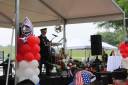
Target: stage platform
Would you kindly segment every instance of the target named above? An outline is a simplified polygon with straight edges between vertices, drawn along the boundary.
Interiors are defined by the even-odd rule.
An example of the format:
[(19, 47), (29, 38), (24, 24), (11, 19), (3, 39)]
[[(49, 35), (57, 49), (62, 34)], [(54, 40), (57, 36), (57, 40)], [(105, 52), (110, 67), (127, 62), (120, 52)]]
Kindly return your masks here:
[[(4, 76), (0, 76), (0, 85), (6, 85), (6, 77)], [(14, 78), (10, 77), (9, 76), (9, 81), (8, 85), (14, 85)]]
[[(72, 80), (72, 78), (65, 77), (57, 76), (49, 76), (51, 77), (45, 76), (41, 76), (40, 79), (40, 85), (68, 85)], [(101, 78), (103, 79), (98, 79), (97, 81), (92, 84), (94, 85), (109, 85), (107, 84), (108, 82), (107, 78)], [(1, 76), (0, 79), (0, 85), (5, 85), (5, 84), (6, 80), (5, 82), (6, 78), (3, 76)], [(9, 84), (7, 85), (14, 85), (14, 78), (11, 78), (10, 76), (9, 80)], [(102, 80), (102, 81), (101, 82), (101, 80)], [(106, 82), (105, 83), (105, 81), (106, 81)], [(103, 84), (103, 82), (104, 82), (104, 83)]]
[[(119, 78), (123, 79), (124, 75), (128, 75), (123, 73), (122, 74), (119, 72), (112, 73), (110, 72), (106, 72), (104, 73), (95, 73), (95, 74), (97, 78), (96, 82), (95, 82), (91, 85), (105, 85), (112, 84), (113, 83), (112, 78), (115, 77), (115, 79), (121, 79)], [(52, 76), (41, 75), (40, 78), (40, 85), (68, 85), (73, 79), (68, 77), (56, 76), (50, 75)], [(6, 77), (4, 76), (0, 76), (0, 85), (5, 85), (6, 79)], [(14, 78), (13, 77), (9, 77), (9, 84), (7, 85), (14, 85)]]

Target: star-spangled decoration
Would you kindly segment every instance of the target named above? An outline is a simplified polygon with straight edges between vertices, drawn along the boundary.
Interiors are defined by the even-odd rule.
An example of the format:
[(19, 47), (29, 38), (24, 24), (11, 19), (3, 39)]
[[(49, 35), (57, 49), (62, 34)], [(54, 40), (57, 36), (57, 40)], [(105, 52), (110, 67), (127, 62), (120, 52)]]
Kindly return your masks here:
[(81, 74), (83, 81), (84, 84), (90, 84), (91, 82), (91, 74), (87, 72), (82, 72)]

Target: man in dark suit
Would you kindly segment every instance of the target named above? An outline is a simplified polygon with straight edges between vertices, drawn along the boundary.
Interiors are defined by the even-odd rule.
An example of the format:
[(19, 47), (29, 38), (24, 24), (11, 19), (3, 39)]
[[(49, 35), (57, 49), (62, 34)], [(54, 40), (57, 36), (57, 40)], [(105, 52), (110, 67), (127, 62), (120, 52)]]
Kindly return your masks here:
[(46, 70), (46, 75), (50, 75), (51, 64), (50, 66), (51, 62), (50, 53), (50, 42), (47, 38), (46, 36), (47, 30), (47, 28), (44, 28), (39, 31), (41, 31), (41, 35), (39, 36), (40, 42), (40, 51), (41, 57), (39, 69), (40, 69), (40, 74), (42, 71), (42, 64), (45, 64)]

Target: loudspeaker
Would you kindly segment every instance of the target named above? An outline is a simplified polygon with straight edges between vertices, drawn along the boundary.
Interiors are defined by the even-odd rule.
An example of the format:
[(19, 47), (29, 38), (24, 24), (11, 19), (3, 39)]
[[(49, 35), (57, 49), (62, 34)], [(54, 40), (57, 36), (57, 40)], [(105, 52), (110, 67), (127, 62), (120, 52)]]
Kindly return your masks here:
[(102, 40), (101, 35), (91, 35), (91, 54), (94, 55), (102, 55)]

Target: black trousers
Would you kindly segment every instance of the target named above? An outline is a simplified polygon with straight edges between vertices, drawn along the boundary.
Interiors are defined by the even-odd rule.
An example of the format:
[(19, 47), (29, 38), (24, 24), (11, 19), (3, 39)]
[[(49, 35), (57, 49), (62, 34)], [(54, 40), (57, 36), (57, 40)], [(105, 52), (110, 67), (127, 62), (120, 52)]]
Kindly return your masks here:
[(42, 72), (42, 64), (44, 64), (46, 69), (46, 75), (50, 76), (48, 75), (50, 75), (50, 70), (51, 72), (52, 67), (50, 59), (43, 59), (46, 57), (42, 57), (40, 61), (39, 67), (40, 71), (40, 76)]

